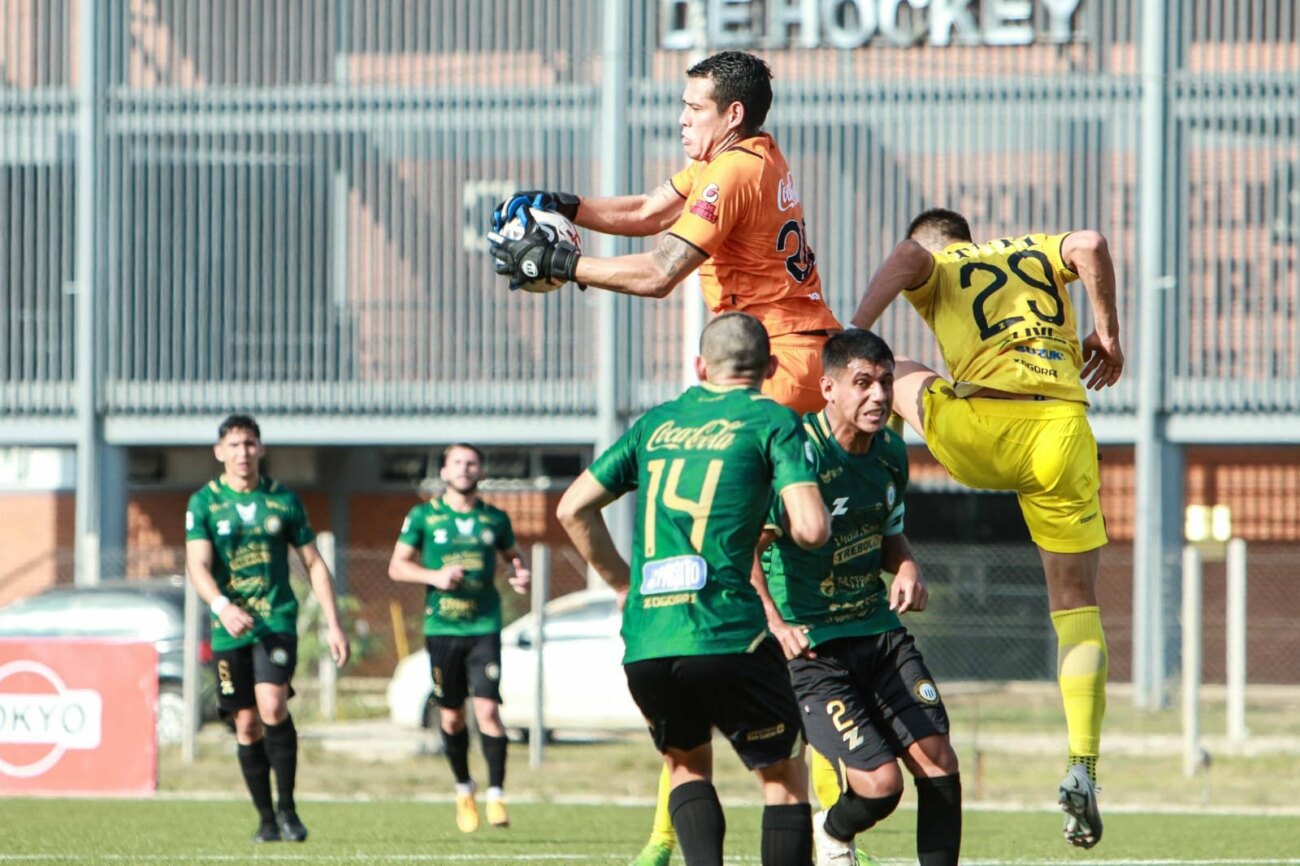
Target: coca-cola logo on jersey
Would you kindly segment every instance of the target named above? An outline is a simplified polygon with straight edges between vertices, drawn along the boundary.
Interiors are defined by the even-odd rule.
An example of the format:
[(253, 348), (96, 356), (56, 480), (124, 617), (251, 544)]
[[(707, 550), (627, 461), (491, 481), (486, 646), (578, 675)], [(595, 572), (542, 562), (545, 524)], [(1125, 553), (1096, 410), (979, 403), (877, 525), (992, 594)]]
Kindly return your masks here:
[(795, 186), (792, 173), (788, 173), (786, 177), (778, 181), (777, 194), (777, 209), (783, 212), (800, 205), (800, 199)]

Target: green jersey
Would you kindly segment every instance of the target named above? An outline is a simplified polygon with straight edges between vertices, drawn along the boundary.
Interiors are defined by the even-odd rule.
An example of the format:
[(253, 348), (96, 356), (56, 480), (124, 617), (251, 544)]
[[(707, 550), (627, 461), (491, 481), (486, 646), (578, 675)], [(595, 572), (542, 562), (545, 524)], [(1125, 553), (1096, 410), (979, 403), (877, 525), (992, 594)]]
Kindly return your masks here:
[(463, 581), (453, 590), (443, 590), (427, 586), (424, 628), (425, 635), (473, 636), (498, 632), (502, 626), (500, 597), (495, 584), (498, 552), (511, 550), (516, 544), (510, 519), (505, 512), (480, 500), (468, 511), (456, 511), (439, 498), (415, 506), (404, 520), (398, 541), (421, 551), (421, 565), (432, 570), (457, 565), (464, 569)]
[(750, 583), (751, 563), (771, 495), (794, 485), (815, 483), (807, 441), (796, 414), (753, 389), (703, 385), (690, 388), (678, 398), (650, 410), (589, 468), (605, 489), (618, 494), (637, 490), (637, 515), (634, 531), (630, 587), (623, 614), (624, 663), (660, 657), (750, 652), (766, 634), (763, 604)]
[[(764, 552), (763, 563), (773, 601), (786, 622), (807, 626), (811, 646), (840, 637), (873, 635), (901, 627), (898, 615), (889, 609), (887, 586), (881, 576), (883, 537), (903, 532), (903, 496), (908, 480), (907, 452), (903, 439), (887, 428), (876, 433), (866, 454), (850, 454), (836, 441), (824, 412), (806, 414), (803, 422), (810, 441), (822, 494), (832, 518), (831, 537), (824, 546), (810, 552), (781, 536)], [(781, 528), (779, 500), (773, 506), (769, 527)]]
[(250, 645), (273, 633), (291, 634), (296, 632), (298, 604), (290, 583), (288, 547), (301, 547), (315, 540), (302, 502), (294, 492), (264, 475), (255, 490), (240, 493), (230, 488), (223, 478), (213, 480), (191, 496), (186, 513), (186, 539), (210, 541), (214, 550), (212, 572), (220, 592), (254, 618), (253, 627), (236, 638), (229, 634), (216, 616), (212, 616), (211, 649), (221, 651)]

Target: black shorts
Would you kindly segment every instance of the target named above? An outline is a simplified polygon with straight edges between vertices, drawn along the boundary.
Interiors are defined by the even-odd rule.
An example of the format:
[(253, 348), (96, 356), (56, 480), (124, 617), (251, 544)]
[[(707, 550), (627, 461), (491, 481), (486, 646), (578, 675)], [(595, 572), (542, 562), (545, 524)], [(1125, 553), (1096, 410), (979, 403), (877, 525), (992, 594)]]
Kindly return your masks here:
[(476, 698), (485, 698), (500, 703), (501, 640), (499, 631), (487, 634), (471, 636), (452, 636), (442, 635), (426, 636), (426, 647), (429, 654), (435, 699), (440, 706), (453, 710), (462, 707), (470, 691)]
[(902, 755), (910, 745), (925, 737), (949, 732), (949, 721), (938, 690), (911, 635), (901, 628), (877, 635), (835, 639), (815, 646), (816, 659), (801, 658), (788, 662), (791, 680), (803, 712), (803, 725), (810, 745), (835, 765), (871, 770)]
[(273, 633), (265, 636), (257, 643), (233, 649), (212, 652), (217, 681), (218, 708), (224, 715), (256, 706), (255, 683), (290, 684), (297, 662), (297, 635)]
[(669, 749), (690, 750), (709, 742), (715, 727), (725, 735), (748, 769), (759, 769), (799, 755), (803, 746), (799, 709), (784, 668), (782, 652), (770, 637), (750, 653), (667, 657), (634, 662), (624, 666), (631, 695), (646, 718), (657, 750), (663, 753)]

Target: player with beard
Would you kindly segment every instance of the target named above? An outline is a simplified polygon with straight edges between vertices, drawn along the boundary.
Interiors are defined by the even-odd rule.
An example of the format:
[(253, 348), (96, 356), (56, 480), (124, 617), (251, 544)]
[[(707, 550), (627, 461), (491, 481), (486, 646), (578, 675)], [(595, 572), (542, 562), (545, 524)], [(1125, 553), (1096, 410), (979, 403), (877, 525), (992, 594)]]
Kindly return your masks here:
[(483, 454), (477, 447), (460, 442), (444, 450), (440, 476), (446, 487), (444, 494), (414, 507), (404, 521), (388, 568), (392, 580), (427, 586), (424, 629), (446, 752), (456, 783), (456, 823), (461, 832), (473, 832), (480, 826), (474, 784), (469, 772), (465, 701), (471, 692), (489, 778), (486, 802), (487, 819), (491, 826), (505, 828), (509, 822), (504, 795), (507, 741), (500, 716), (501, 604), (495, 581), (498, 556), (514, 568), (508, 583), (516, 593), (527, 593), (532, 576), (517, 547), (508, 514), (479, 498), (478, 485), (483, 476)]

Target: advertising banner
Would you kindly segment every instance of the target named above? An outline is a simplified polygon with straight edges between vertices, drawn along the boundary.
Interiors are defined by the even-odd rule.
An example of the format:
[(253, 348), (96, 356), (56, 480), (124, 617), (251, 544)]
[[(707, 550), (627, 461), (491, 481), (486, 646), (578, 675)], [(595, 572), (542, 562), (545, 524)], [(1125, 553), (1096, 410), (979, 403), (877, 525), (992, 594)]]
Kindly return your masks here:
[(48, 794), (145, 795), (155, 790), (157, 773), (155, 718), (158, 695), (158, 656), (153, 644), (100, 640), (26, 638), (0, 640), (0, 795)]

